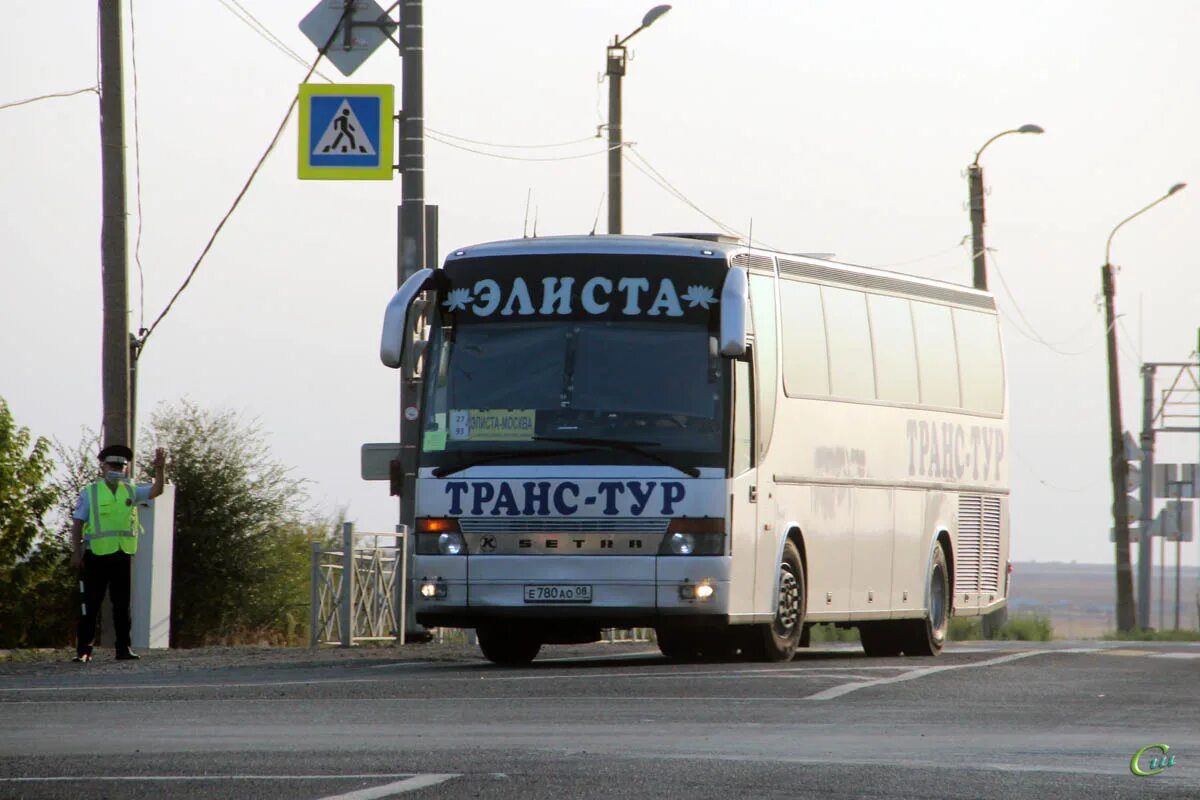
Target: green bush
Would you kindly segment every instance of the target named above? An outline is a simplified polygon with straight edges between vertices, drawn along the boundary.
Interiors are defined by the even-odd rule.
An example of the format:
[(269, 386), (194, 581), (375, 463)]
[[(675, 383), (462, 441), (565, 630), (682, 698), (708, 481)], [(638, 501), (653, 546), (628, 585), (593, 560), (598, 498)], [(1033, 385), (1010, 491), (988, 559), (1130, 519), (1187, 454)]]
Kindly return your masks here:
[(810, 629), (810, 643), (844, 642), (856, 642), (860, 640), (858, 627), (840, 628), (833, 624), (813, 624)]
[(1188, 630), (1170, 630), (1141, 629), (1133, 631), (1120, 631), (1110, 632), (1101, 637), (1104, 640), (1131, 641), (1200, 641), (1200, 631)]
[[(1024, 614), (1012, 617), (995, 631), (991, 639), (996, 640), (1039, 641), (1050, 641), (1053, 637), (1053, 630), (1049, 618), (1040, 615)], [(984, 640), (982, 621), (981, 617), (955, 617), (950, 620), (948, 639), (956, 641)]]

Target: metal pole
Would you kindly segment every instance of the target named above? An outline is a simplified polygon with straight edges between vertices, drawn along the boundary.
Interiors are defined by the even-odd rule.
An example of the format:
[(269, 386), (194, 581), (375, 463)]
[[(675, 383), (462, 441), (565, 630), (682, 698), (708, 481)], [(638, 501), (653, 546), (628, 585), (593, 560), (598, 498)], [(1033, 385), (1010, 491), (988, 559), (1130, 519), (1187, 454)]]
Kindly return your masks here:
[(623, 233), (622, 224), (622, 87), (621, 83), (626, 67), (626, 49), (618, 44), (615, 36), (614, 43), (607, 48), (607, 67), (606, 72), (609, 83), (608, 150), (607, 158), (608, 178), (608, 234), (619, 234)]
[(1141, 503), (1140, 526), (1138, 549), (1137, 606), (1138, 628), (1150, 628), (1151, 583), (1152, 579), (1152, 537), (1150, 533), (1153, 525), (1153, 485), (1155, 434), (1153, 427), (1154, 388), (1156, 368), (1154, 364), (1144, 364), (1142, 368), (1143, 384), (1143, 416), (1140, 446), (1142, 455), (1139, 497)]
[[(1176, 508), (1178, 533), (1176, 543), (1175, 586), (1175, 599), (1174, 630), (1180, 630), (1180, 602), (1181, 558), (1181, 547), (1183, 535), (1183, 524), (1182, 520), (1183, 512), (1181, 498)], [(1180, 499), (1182, 494), (1183, 485), (1180, 483), (1179, 492)]]
[(102, 176), (102, 261), (103, 331), (102, 338), (103, 444), (130, 444), (129, 368), (127, 273), (127, 249), (122, 72), (122, 40), (121, 0), (101, 0), (99, 12), (99, 45), (101, 65), (101, 88), (100, 97)]
[(341, 592), (339, 596), (340, 644), (343, 647), (350, 647), (353, 640), (353, 632), (354, 568), (354, 544), (353, 523), (345, 522), (342, 529), (342, 569)]
[(1115, 533), (1116, 587), (1116, 606), (1118, 631), (1128, 631), (1134, 629), (1135, 619), (1130, 554), (1127, 483), (1127, 463), (1124, 452), (1116, 345), (1114, 304), (1115, 290), (1111, 263), (1106, 262), (1102, 269), (1102, 284), (1105, 301), (1109, 404), (1110, 410), (1110, 461), (1112, 484), (1114, 496), (1113, 509)]
[(986, 253), (984, 238), (985, 213), (982, 169), (978, 162), (968, 166), (969, 200), (972, 234), (973, 286), (978, 289), (987, 290)]
[[(400, 145), (400, 167), (402, 183), (402, 202), (399, 212), (399, 266), (398, 285), (427, 264), (426, 222), (424, 197), (423, 118), (423, 0), (404, 0), (401, 13), (402, 103)], [(412, 531), (415, 527), (414, 505), (417, 462), (417, 445), (420, 429), (418, 413), (421, 391), (420, 375), (414, 370), (410, 359), (406, 358), (401, 377), (400, 400), (400, 437), (401, 493), (399, 507), (399, 524)], [(415, 620), (405, 618), (403, 624), (415, 631), (419, 630)], [(404, 592), (411, 591), (411, 576), (405, 573)], [(405, 556), (410, 545), (410, 537), (404, 537)], [(412, 560), (405, 558), (406, 571)]]
[(321, 543), (314, 541), (311, 545), (310, 598), (310, 627), (309, 646), (315, 648), (320, 644), (321, 615), (320, 588), (321, 574)]

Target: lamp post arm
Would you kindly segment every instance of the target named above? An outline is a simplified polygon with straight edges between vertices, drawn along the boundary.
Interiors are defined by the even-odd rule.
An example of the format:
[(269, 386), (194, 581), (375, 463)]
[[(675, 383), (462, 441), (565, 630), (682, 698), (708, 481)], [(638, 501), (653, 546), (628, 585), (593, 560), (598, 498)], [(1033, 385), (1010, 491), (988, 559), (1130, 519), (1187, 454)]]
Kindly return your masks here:
[(1006, 135), (1023, 132), (1018, 129), (1010, 129), (997, 134), (988, 139), (984, 144), (977, 152), (972, 165), (978, 167), (980, 158), (985, 149), (993, 142)]
[(1170, 191), (1121, 221), (1111, 232), (1106, 243), (1105, 260), (1106, 265), (1110, 263), (1110, 255), (1111, 243), (1117, 231), (1126, 224), (1168, 198), (1182, 187), (1182, 184), (1178, 184), (1170, 190)]

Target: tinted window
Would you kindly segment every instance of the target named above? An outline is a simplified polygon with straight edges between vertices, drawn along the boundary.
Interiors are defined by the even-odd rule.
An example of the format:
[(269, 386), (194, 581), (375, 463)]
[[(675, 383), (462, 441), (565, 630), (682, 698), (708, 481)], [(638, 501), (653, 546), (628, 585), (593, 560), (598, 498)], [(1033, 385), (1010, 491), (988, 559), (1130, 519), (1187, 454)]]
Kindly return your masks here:
[(829, 356), (831, 392), (836, 396), (861, 399), (874, 399), (876, 395), (871, 343), (865, 294), (857, 291), (824, 286), (821, 289), (825, 314)]
[(958, 352), (959, 371), (961, 376), (962, 404), (965, 409), (999, 414), (1003, 409), (1003, 367), (997, 319), (994, 315), (963, 309), (953, 309), (953, 316)]
[(911, 403), (919, 402), (916, 355), (912, 318), (908, 300), (889, 296), (869, 295), (868, 300), (875, 364), (878, 399), (887, 401)]
[(955, 407), (960, 406), (959, 387), (959, 374), (955, 347), (954, 330), (950, 308), (913, 300), (911, 304), (916, 338), (921, 396), (921, 402), (927, 405)]
[(805, 395), (827, 395), (829, 391), (829, 367), (824, 315), (819, 286), (790, 280), (781, 280), (780, 295), (783, 341), (783, 372), (785, 392), (790, 396)]

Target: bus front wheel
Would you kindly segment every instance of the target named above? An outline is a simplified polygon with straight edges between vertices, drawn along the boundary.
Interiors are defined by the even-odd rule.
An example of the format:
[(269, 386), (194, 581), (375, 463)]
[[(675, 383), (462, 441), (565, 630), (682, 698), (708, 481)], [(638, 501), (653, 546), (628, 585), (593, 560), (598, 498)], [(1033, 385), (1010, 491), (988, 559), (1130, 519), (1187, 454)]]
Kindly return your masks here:
[(929, 581), (927, 592), (927, 611), (924, 619), (908, 620), (909, 628), (904, 639), (903, 650), (906, 655), (915, 656), (935, 656), (940, 655), (944, 647), (947, 634), (951, 600), (949, 574), (945, 552), (942, 546), (938, 545), (933, 550), (928, 571)]
[(477, 628), (478, 643), (485, 657), (495, 664), (506, 666), (522, 666), (531, 663), (540, 650), (541, 643), (526, 632), (516, 628), (505, 626), (487, 627)]
[(757, 660), (775, 662), (790, 661), (799, 645), (804, 629), (804, 620), (806, 609), (806, 583), (804, 570), (796, 545), (790, 540), (785, 543), (778, 569), (778, 595), (775, 615), (771, 623), (759, 626), (751, 638), (751, 644), (746, 653)]

